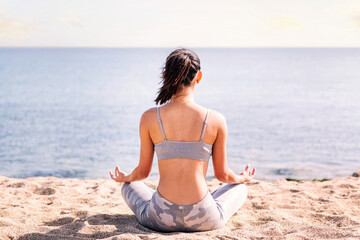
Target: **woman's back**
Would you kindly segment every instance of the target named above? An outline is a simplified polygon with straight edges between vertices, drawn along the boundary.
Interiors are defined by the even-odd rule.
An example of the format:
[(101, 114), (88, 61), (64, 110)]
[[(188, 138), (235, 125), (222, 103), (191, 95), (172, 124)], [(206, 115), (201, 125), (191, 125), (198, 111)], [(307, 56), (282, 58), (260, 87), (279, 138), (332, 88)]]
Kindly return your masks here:
[[(164, 144), (164, 141), (172, 141), (173, 144), (167, 147), (176, 147), (176, 145), (197, 144), (202, 144), (204, 148), (211, 148), (216, 138), (216, 116), (215, 111), (209, 110), (199, 105), (193, 103), (189, 104), (177, 103), (173, 101), (159, 108), (159, 116), (156, 108), (152, 109), (152, 127), (149, 131), (151, 139), (155, 145)], [(209, 163), (205, 160), (197, 160), (189, 158), (169, 158), (160, 160), (158, 162), (160, 177), (158, 191), (167, 199), (180, 205), (188, 205), (199, 201), (207, 194), (206, 177), (206, 173)], [(162, 125), (166, 140), (165, 140), (160, 126)], [(208, 113), (206, 124), (204, 124), (206, 119)], [(203, 135), (201, 140), (202, 131)]]

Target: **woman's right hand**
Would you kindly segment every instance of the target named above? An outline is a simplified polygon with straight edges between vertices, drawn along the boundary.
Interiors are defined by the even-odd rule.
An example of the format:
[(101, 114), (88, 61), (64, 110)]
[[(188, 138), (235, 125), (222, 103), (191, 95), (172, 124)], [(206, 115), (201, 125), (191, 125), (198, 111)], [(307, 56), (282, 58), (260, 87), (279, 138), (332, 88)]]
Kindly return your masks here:
[(121, 171), (118, 166), (116, 166), (115, 171), (115, 178), (113, 175), (111, 171), (109, 170), (110, 177), (115, 181), (118, 182), (124, 182), (126, 181), (126, 177), (127, 177), (125, 172)]
[(253, 178), (255, 174), (255, 167), (251, 172), (250, 169), (250, 164), (247, 164), (244, 171), (241, 174), (240, 172), (240, 176), (243, 178), (243, 182), (250, 182)]

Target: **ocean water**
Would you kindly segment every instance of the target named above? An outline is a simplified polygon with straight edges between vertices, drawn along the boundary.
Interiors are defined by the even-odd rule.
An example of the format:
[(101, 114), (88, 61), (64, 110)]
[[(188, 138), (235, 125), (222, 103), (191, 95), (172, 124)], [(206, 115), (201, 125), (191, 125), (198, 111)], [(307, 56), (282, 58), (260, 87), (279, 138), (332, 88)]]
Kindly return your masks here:
[[(50, 176), (84, 178), (108, 178), (108, 170), (117, 166), (129, 173), (138, 163), (140, 146), (138, 127), (141, 114), (147, 109), (155, 106), (154, 100), (159, 87), (161, 69), (167, 56), (173, 49), (46, 49), (4, 49), (0, 50), (0, 176), (16, 177)], [(258, 169), (256, 178), (270, 180), (288, 177), (297, 178), (328, 178), (349, 176), (360, 167), (360, 49), (298, 48), (257, 48), (251, 49), (194, 49), (201, 59), (203, 78), (195, 91), (195, 100), (200, 104), (223, 113), (227, 120), (228, 130), (227, 150), (229, 167), (239, 174), (247, 162)], [(155, 155), (153, 168), (150, 178), (158, 178), (157, 160)], [(211, 163), (208, 172), (208, 178), (214, 177)]]

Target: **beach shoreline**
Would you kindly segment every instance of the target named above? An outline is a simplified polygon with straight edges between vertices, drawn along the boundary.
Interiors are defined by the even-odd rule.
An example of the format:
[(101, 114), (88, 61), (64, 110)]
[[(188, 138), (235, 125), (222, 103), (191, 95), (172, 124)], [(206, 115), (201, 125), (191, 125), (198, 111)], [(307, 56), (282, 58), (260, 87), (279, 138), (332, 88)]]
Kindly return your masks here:
[[(125, 203), (121, 196), (121, 185), (109, 179), (78, 179), (47, 177), (39, 177), (20, 179), (0, 176), (0, 240), (17, 239), (141, 239), (360, 239), (360, 180), (359, 171), (352, 176), (321, 181), (288, 181), (284, 179), (274, 182), (270, 182), (255, 180), (248, 184), (248, 198), (243, 206), (229, 221), (224, 228), (211, 231), (192, 233), (159, 233), (146, 228), (140, 225), (134, 215)], [(218, 180), (210, 180), (208, 186), (211, 192), (221, 184)], [(158, 180), (152, 180), (144, 182), (155, 189)]]

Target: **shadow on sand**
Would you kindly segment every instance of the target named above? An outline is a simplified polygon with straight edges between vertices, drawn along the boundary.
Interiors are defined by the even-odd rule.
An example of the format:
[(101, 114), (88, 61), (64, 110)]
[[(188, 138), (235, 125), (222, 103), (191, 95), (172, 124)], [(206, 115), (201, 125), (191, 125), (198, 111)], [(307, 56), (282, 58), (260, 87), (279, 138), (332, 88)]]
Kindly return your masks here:
[[(44, 240), (57, 239), (55, 240), (72, 239), (76, 240), (79, 239), (99, 239), (108, 238), (114, 236), (118, 236), (124, 234), (140, 234), (159, 233), (147, 228), (141, 225), (138, 221), (134, 215), (129, 215), (119, 214), (115, 215), (103, 214), (98, 214), (87, 217), (85, 216), (79, 219), (76, 219), (72, 217), (66, 217), (60, 218), (50, 222), (44, 222), (44, 226), (59, 227), (46, 233), (29, 233), (19, 237), (18, 240)], [(112, 231), (103, 231), (99, 229), (96, 233), (88, 234), (79, 232), (86, 226), (93, 229), (92, 232), (97, 228), (96, 225), (111, 225), (115, 226), (116, 230)], [(174, 235), (179, 233), (160, 233), (166, 235)]]

